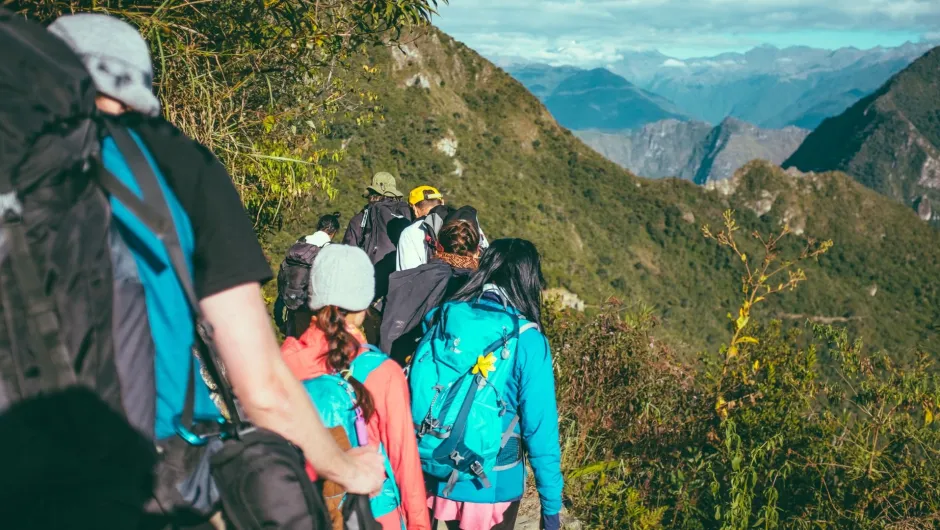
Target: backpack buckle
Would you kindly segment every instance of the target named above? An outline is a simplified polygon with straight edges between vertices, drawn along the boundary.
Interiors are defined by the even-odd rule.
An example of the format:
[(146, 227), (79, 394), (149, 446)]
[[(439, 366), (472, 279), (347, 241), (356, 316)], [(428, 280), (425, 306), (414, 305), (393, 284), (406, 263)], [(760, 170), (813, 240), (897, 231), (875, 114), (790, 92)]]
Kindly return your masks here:
[(221, 417), (213, 418), (209, 421), (203, 420), (204, 423), (214, 423), (218, 424), (219, 429), (212, 429), (207, 432), (199, 434), (192, 432), (188, 427), (184, 426), (180, 415), (176, 415), (173, 419), (174, 430), (178, 436), (191, 446), (204, 446), (213, 438), (218, 438), (223, 440), (229, 438), (231, 434), (226, 427), (227, 425), (225, 419)]
[(482, 464), (478, 461), (474, 461), (470, 466), (471, 472), (478, 477), (486, 476), (483, 469)]
[(440, 422), (437, 418), (433, 418), (429, 416), (423, 420), (418, 430), (417, 435), (418, 437), (422, 437), (440, 426)]
[[(465, 460), (465, 457), (460, 454), (456, 449), (450, 453), (449, 457), (454, 463), (455, 467), (459, 467), (461, 461)], [(480, 464), (477, 462), (473, 462), (475, 463), (471, 465), (471, 470), (474, 467), (472, 466)], [(480, 467), (480, 468), (482, 472), (482, 467)]]

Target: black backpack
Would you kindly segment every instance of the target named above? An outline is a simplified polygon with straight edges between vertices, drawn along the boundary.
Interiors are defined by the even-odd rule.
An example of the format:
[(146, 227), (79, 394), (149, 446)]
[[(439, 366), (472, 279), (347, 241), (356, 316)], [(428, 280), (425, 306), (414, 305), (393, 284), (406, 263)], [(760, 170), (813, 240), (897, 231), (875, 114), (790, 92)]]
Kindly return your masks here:
[(315, 258), (323, 248), (306, 242), (302, 237), (289, 248), (283, 261), (280, 266), (277, 279), (277, 283), (279, 296), (285, 308), (290, 311), (294, 311), (306, 305), (309, 295), (308, 291), (310, 272)]
[(421, 323), (427, 313), (442, 302), (453, 274), (453, 268), (444, 262), (434, 260), (415, 268), (391, 273), (389, 280), (389, 287), (384, 306), (380, 331), (380, 349), (404, 366), (405, 357), (414, 352), (415, 341), (403, 341), (412, 342), (403, 349), (410, 350), (402, 355), (403, 348), (394, 346), (403, 336), (416, 334), (420, 339)]
[[(131, 527), (140, 516), (140, 507), (150, 494), (155, 458), (153, 443), (126, 423), (119, 357), (115, 356), (114, 309), (132, 308), (134, 296), (144, 296), (140, 284), (117, 283), (111, 248), (113, 242), (108, 201), (95, 182), (100, 145), (94, 86), (82, 63), (66, 44), (40, 26), (0, 8), (0, 168), (0, 398), (0, 467), (6, 471), (0, 490), (0, 516), (11, 528), (70, 527), (90, 521), (86, 516), (99, 511), (103, 528)], [(149, 365), (140, 365), (139, 386), (153, 392), (152, 356)], [(148, 338), (132, 355), (152, 355), (152, 344)], [(146, 426), (148, 419), (137, 417), (135, 425)]]
[(424, 240), (426, 251), (426, 263), (431, 261), (434, 257), (438, 249), (438, 233), (445, 222), (456, 211), (448, 205), (439, 205), (432, 209), (426, 217), (420, 227), (424, 234)]
[(369, 205), (365, 210), (361, 223), (362, 232), (361, 247), (367, 254), (374, 265), (378, 264), (391, 253), (396, 251), (400, 232), (412, 222), (412, 213), (407, 204), (401, 201), (390, 199), (384, 199)]
[[(205, 377), (228, 413), (224, 446), (211, 457), (213, 474), (234, 529), (256, 528), (260, 520), (278, 528), (318, 528), (326, 525), (323, 500), (306, 478), (302, 453), (281, 436), (241, 422), (233, 394), (220, 370), (211, 327), (202, 316), (160, 185), (128, 132), (96, 114), (94, 83), (76, 54), (62, 41), (38, 25), (0, 7), (0, 173), (0, 470), (0, 518), (5, 529), (60, 528), (126, 529), (140, 527), (147, 514), (199, 521), (215, 507), (194, 504), (214, 495), (207, 490), (209, 454), (175, 436), (157, 452), (151, 434), (138, 431), (152, 429), (155, 402), (153, 348), (142, 285), (137, 277), (134, 259), (112, 221), (106, 191), (135, 213), (164, 243), (197, 322), (198, 339), (193, 346)], [(140, 198), (100, 165), (100, 141), (105, 125), (132, 169), (145, 199)], [(193, 428), (195, 370), (191, 370), (181, 420), (182, 427)]]

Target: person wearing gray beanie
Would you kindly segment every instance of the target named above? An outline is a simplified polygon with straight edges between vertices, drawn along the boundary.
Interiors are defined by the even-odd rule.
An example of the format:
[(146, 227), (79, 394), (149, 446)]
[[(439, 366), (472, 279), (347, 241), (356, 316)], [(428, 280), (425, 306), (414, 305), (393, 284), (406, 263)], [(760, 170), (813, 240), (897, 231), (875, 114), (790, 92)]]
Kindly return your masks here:
[[(153, 71), (148, 45), (136, 28), (124, 21), (114, 17), (97, 13), (81, 13), (59, 17), (48, 27), (49, 31), (64, 41), (79, 55), (90, 74), (100, 95), (105, 96), (125, 107), (149, 116), (160, 115), (160, 102), (152, 91)], [(119, 114), (122, 109), (116, 109), (112, 114)]]
[[(309, 289), (309, 306), (315, 312), (310, 324), (300, 337), (288, 337), (282, 344), (281, 355), (293, 375), (302, 381), (311, 401), (324, 418), (330, 418), (338, 428), (336, 438), (341, 447), (365, 446), (381, 442), (387, 469), (391, 469), (378, 495), (379, 502), (371, 505), (372, 513), (381, 528), (430, 529), (427, 495), (414, 433), (414, 423), (408, 401), (408, 383), (399, 365), (368, 342), (361, 328), (375, 293), (375, 270), (366, 252), (356, 246), (331, 244), (317, 254), (311, 267)], [(332, 484), (325, 480), (323, 488), (325, 492), (334, 490)], [(346, 392), (333, 390), (344, 379)], [(343, 418), (337, 411), (354, 411), (354, 415)]]
[(318, 254), (311, 268), (309, 306), (315, 312), (326, 306), (334, 306), (352, 313), (364, 312), (372, 303), (375, 291), (375, 269), (366, 253), (358, 247), (346, 245), (329, 245)]

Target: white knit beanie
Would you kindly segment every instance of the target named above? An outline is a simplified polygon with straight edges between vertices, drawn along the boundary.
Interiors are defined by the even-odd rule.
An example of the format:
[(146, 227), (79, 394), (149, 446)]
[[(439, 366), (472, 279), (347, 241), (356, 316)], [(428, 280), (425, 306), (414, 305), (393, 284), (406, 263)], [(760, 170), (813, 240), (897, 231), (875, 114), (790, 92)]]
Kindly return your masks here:
[(331, 244), (323, 248), (315, 258), (311, 269), (309, 307), (315, 311), (323, 307), (332, 305), (348, 311), (356, 312), (366, 310), (373, 301), (375, 290), (375, 274), (374, 267), (365, 252), (358, 247), (338, 244)]

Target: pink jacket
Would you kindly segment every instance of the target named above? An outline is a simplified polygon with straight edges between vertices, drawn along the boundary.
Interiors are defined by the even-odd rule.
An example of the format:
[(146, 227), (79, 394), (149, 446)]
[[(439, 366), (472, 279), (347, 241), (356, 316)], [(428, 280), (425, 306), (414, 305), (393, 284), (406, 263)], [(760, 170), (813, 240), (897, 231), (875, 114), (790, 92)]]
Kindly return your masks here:
[[(430, 530), (425, 485), (418, 455), (410, 410), (410, 397), (407, 383), (401, 368), (393, 360), (387, 360), (374, 370), (363, 383), (374, 399), (376, 412), (368, 422), (369, 440), (380, 440), (386, 449), (402, 498), (402, 507), (407, 529)], [(281, 351), (284, 361), (298, 379), (303, 380), (333, 372), (326, 364), (326, 356), (329, 346), (323, 333), (314, 323), (299, 339), (288, 338), (282, 346)], [(401, 526), (397, 512), (378, 518), (384, 530), (400, 530)], [(358, 330), (350, 330), (364, 345), (365, 339)]]

